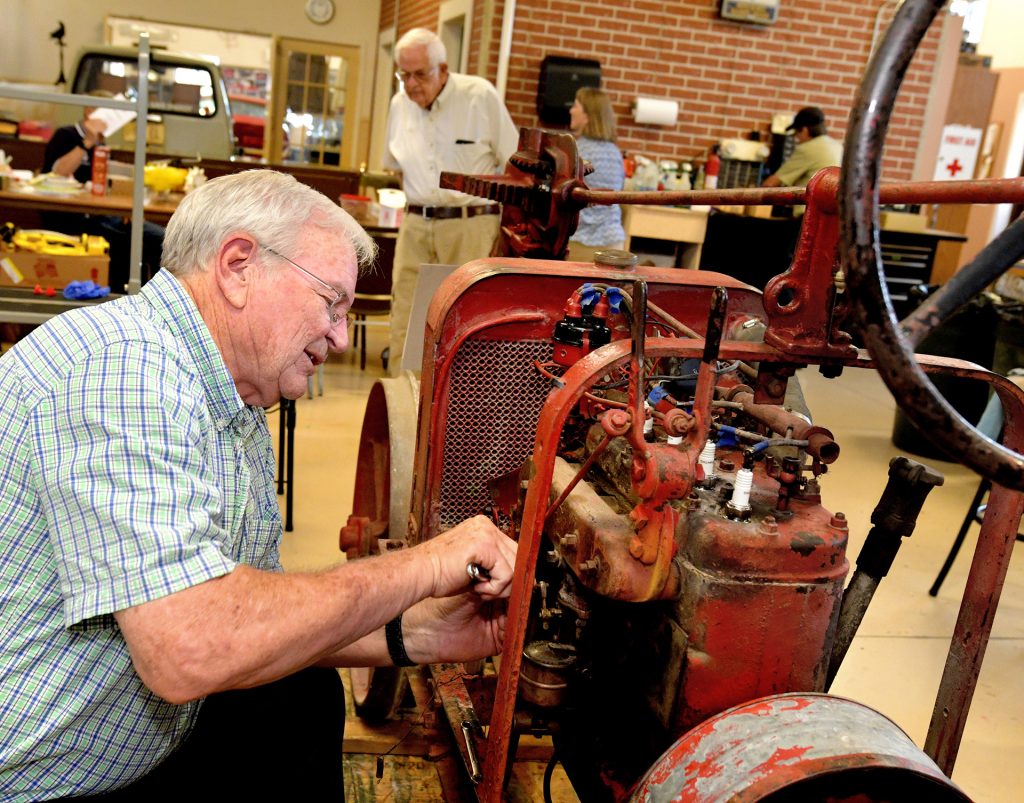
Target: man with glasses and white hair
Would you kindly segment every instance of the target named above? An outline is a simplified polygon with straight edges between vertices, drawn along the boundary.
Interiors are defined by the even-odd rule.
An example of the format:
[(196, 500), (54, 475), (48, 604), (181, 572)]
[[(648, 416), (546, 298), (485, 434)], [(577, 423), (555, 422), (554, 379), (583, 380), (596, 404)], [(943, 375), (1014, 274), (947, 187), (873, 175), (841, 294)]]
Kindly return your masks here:
[[(315, 573), (283, 573), (278, 559), (282, 525), (273, 484), (274, 460), (263, 407), (301, 395), (318, 364), (348, 345), (346, 318), (360, 265), (373, 260), (373, 241), (332, 201), (285, 174), (256, 169), (215, 179), (186, 196), (167, 227), (162, 269), (138, 294), (56, 316), (0, 357), (0, 606), (5, 614), (0, 636), (0, 798), (10, 802), (90, 796), (107, 801), (207, 799), (341, 800), (344, 696), (336, 668), (473, 659), (500, 652), (503, 629), (502, 598), (508, 595), (516, 545), (480, 516), (418, 546)], [(475, 581), (466, 572), (473, 563), (490, 573)]]
[(400, 228), (394, 259), (388, 364), (393, 374), (401, 373), (402, 355), (421, 263), (460, 264), (491, 255), (499, 230), (500, 206), (482, 199), (438, 187), (441, 171), (475, 174), (500, 174), (518, 145), (518, 132), (494, 86), (483, 78), (449, 72), (445, 44), (432, 32), (418, 27), (405, 33), (395, 45), (396, 75), (402, 87), (390, 101), (384, 167), (401, 172), (408, 206)]

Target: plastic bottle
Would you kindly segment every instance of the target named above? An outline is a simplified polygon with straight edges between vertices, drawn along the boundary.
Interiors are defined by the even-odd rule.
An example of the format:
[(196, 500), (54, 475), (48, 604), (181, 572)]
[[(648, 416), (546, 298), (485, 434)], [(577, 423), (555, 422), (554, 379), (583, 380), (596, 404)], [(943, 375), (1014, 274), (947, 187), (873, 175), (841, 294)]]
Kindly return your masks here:
[(636, 160), (627, 152), (623, 152), (623, 164), (625, 176), (627, 178), (632, 178), (636, 168)]
[(107, 186), (107, 179), (110, 149), (106, 146), (97, 146), (93, 149), (92, 160), (92, 173), (91, 180), (92, 184), (91, 191), (93, 195), (102, 196), (106, 194)]
[(694, 179), (693, 186), (693, 190), (701, 190), (705, 189), (705, 169), (703, 164), (698, 166), (698, 170)]
[(692, 172), (692, 166), (688, 163), (682, 163), (677, 184), (679, 190), (684, 191), (688, 191), (692, 189), (692, 182), (691, 178)]

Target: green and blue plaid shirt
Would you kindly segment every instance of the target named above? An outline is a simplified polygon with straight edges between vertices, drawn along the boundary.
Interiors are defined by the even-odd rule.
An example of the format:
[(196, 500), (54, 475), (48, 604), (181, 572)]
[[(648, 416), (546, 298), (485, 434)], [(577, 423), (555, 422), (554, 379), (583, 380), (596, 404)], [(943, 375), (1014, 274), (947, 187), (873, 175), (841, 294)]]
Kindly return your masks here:
[(274, 462), (264, 411), (245, 406), (194, 303), (174, 276), (163, 270), (135, 296), (60, 315), (30, 334), (0, 359), (0, 802), (28, 801), (111, 790), (141, 776), (171, 752), (191, 728), (200, 704), (172, 705), (155, 696), (141, 683), (112, 614), (229, 573), (239, 563), (277, 571), (281, 521), (273, 486)]

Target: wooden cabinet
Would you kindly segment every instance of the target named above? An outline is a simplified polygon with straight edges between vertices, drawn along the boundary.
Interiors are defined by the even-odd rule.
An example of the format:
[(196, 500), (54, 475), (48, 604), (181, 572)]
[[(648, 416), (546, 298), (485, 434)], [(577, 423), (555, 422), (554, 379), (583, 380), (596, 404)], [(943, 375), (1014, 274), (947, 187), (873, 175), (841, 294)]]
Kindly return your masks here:
[(639, 244), (633, 242), (633, 238), (644, 238), (675, 243), (674, 266), (684, 268), (697, 269), (700, 263), (701, 247), (707, 231), (708, 211), (672, 207), (633, 205), (622, 205), (623, 223), (626, 234), (626, 250), (637, 252)]

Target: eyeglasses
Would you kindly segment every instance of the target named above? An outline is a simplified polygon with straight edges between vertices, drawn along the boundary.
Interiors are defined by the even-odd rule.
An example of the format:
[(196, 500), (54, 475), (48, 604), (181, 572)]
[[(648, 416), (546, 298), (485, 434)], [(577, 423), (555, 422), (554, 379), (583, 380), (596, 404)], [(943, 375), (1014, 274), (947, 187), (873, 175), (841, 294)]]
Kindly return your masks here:
[(422, 69), (411, 72), (399, 70), (394, 73), (395, 78), (403, 83), (407, 83), (410, 79), (414, 79), (418, 82), (422, 82), (437, 71), (437, 66), (427, 69)]
[[(327, 310), (332, 327), (337, 325), (344, 318), (337, 310), (338, 305), (347, 300), (346, 294), (340, 292), (323, 280), (289, 258), (266, 246), (260, 245), (265, 251), (285, 261), (290, 265), (304, 274), (329, 291), (334, 295), (333, 299), (321, 296), (327, 305)], [(353, 318), (352, 314), (345, 314), (346, 326), (350, 326)]]

